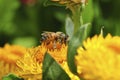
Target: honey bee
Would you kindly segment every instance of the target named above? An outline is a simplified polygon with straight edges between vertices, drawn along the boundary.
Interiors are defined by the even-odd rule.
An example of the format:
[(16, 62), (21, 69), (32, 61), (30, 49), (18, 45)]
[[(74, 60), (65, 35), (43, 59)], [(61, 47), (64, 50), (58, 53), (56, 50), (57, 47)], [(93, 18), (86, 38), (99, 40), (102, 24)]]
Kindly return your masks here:
[(50, 32), (46, 31), (42, 33), (41, 36), (42, 36), (41, 39), (41, 43), (46, 43), (44, 44), (49, 45), (52, 41), (53, 47), (54, 48), (56, 48), (57, 44), (57, 43), (62, 44), (67, 44), (68, 40), (69, 41), (68, 37), (69, 39), (68, 35), (67, 35), (62, 32)]
[(56, 41), (62, 44), (65, 43), (63, 44), (68, 44), (66, 43), (70, 40), (69, 39), (68, 35), (67, 35), (62, 32), (56, 32)]

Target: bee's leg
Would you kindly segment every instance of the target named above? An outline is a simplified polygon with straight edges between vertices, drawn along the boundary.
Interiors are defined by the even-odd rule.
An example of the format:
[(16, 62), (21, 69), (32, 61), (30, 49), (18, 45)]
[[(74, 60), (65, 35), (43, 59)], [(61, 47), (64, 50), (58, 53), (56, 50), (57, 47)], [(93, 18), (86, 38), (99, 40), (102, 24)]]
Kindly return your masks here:
[(53, 45), (53, 49), (56, 49), (57, 48), (56, 43), (56, 41), (54, 41)]

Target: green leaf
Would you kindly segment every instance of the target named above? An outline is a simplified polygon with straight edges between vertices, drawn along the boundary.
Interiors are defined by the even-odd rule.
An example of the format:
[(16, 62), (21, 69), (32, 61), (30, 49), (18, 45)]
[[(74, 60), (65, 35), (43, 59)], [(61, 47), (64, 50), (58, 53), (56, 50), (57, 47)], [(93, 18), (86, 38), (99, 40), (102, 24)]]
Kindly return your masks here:
[(62, 5), (57, 2), (49, 0), (45, 0), (44, 2), (44, 6), (54, 5), (57, 6), (65, 6), (63, 5)]
[(68, 76), (64, 70), (59, 66), (61, 65), (57, 65), (59, 64), (47, 53), (46, 53), (44, 58), (43, 65), (43, 80), (70, 80), (69, 76)]
[(20, 78), (13, 74), (9, 74), (5, 76), (1, 79), (4, 80), (25, 80), (22, 78)]
[(67, 35), (68, 34), (70, 38), (70, 40), (73, 35), (74, 29), (74, 24), (70, 17), (68, 16), (66, 19), (65, 27)]
[(74, 57), (77, 53), (77, 48), (82, 45), (83, 39), (84, 41), (87, 36), (87, 33), (89, 28), (87, 27), (91, 24), (89, 23), (86, 24), (81, 26), (77, 32), (76, 31), (75, 36), (74, 34), (70, 41), (68, 47), (68, 57), (67, 55), (68, 62), (68, 66), (69, 66), (71, 71), (75, 74), (77, 74), (76, 65), (75, 67)]

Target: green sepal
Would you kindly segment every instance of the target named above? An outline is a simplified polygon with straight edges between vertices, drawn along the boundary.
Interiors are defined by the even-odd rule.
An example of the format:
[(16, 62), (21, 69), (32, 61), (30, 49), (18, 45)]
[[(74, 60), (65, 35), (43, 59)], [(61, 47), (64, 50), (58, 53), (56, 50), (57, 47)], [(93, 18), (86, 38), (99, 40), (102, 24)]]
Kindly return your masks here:
[[(43, 80), (70, 80), (69, 76), (67, 74), (60, 66), (47, 52), (44, 57), (43, 65), (42, 70), (43, 68), (43, 75), (42, 76)], [(56, 52), (56, 54), (57, 54), (57, 53)]]
[(81, 26), (78, 30), (73, 36), (70, 40), (68, 47), (68, 56), (67, 54), (68, 65), (71, 71), (75, 74), (77, 74), (77, 70), (75, 65), (75, 61), (74, 58), (77, 53), (77, 49), (79, 46), (83, 46), (82, 45), (83, 40), (85, 40), (87, 36), (88, 32), (88, 28), (89, 30), (88, 26), (91, 24), (89, 23), (86, 24)]
[(66, 5), (60, 4), (57, 2), (49, 0), (45, 0), (44, 2), (44, 6), (54, 5), (57, 6), (64, 6)]
[(74, 24), (72, 20), (68, 15), (66, 19), (65, 22), (66, 20), (65, 24), (65, 28), (66, 32), (70, 39), (72, 38), (74, 31)]
[(5, 76), (1, 79), (4, 80), (24, 80), (24, 79), (17, 76), (13, 74), (9, 74)]

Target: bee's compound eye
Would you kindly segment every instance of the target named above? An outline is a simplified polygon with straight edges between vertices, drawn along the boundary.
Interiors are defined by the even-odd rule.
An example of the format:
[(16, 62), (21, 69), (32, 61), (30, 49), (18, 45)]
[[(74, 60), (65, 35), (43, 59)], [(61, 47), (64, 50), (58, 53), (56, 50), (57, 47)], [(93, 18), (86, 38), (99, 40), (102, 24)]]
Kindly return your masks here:
[(65, 37), (65, 41), (68, 42), (69, 40), (69, 36), (67, 34)]
[(45, 35), (44, 37), (43, 35), (41, 38), (41, 41), (45, 41), (46, 39)]

